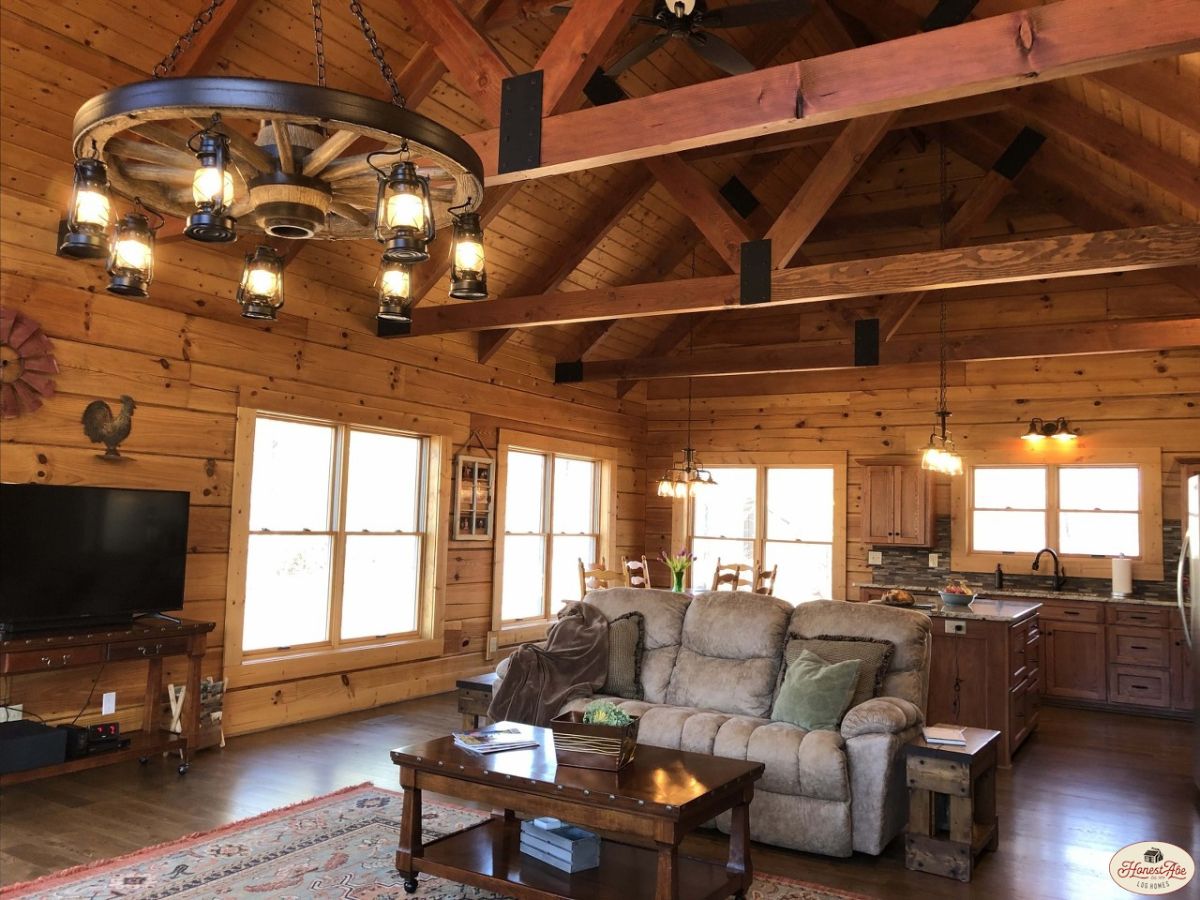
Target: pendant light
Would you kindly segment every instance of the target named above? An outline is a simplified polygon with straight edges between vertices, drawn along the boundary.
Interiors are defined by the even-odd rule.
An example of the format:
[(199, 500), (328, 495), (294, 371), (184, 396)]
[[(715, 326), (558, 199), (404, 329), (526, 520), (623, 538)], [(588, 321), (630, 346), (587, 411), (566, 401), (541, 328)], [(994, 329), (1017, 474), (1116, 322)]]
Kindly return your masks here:
[[(672, 465), (659, 480), (656, 493), (658, 497), (681, 499), (696, 495), (700, 489), (717, 484), (710, 471), (704, 468), (691, 444), (692, 396), (694, 379), (688, 378), (687, 416), (687, 440), (682, 452), (683, 456), (682, 465)], [(689, 324), (689, 355), (694, 351), (694, 339), (693, 326)], [(696, 266), (696, 255), (694, 247), (692, 254), (691, 277), (695, 278)]]
[(450, 285), (449, 295), (457, 299), (482, 300), (487, 298), (487, 287), (482, 225), (478, 213), (468, 212), (455, 216), (450, 274)]
[(152, 227), (147, 217), (145, 209), (138, 200), (136, 210), (125, 215), (115, 226), (109, 245), (109, 252), (106, 270), (110, 277), (107, 288), (109, 292), (125, 296), (144, 298), (148, 296), (148, 288), (153, 279), (155, 232), (163, 223), (162, 217), (158, 217), (158, 224)]
[(242, 308), (242, 316), (247, 319), (275, 321), (278, 308), (282, 308), (284, 301), (283, 278), (284, 262), (282, 256), (270, 246), (260, 245), (250, 254), (246, 256), (242, 278), (237, 294), (237, 301)]
[(109, 254), (109, 246), (106, 232), (110, 224), (111, 208), (106, 165), (95, 157), (84, 157), (75, 161), (72, 194), (69, 211), (60, 228), (58, 255), (75, 259), (104, 258)]
[[(923, 469), (951, 476), (961, 475), (963, 471), (963, 461), (947, 428), (947, 421), (951, 414), (947, 407), (947, 339), (946, 335), (947, 311), (944, 291), (939, 300), (939, 382), (938, 405), (934, 415), (939, 421), (938, 431), (931, 433), (928, 444), (922, 454), (921, 465)], [(943, 132), (939, 141), (939, 249), (944, 249), (946, 242), (947, 202), (946, 181), (946, 153)]]
[(232, 174), (229, 170), (229, 141), (227, 135), (213, 130), (220, 121), (219, 114), (214, 114), (209, 126), (197, 132), (189, 139), (188, 146), (196, 156), (198, 165), (193, 177), (192, 194), (196, 209), (187, 219), (184, 234), (190, 238), (204, 242), (230, 242), (236, 240), (235, 221), (229, 212), (234, 200), (234, 187)]
[[(370, 162), (377, 153), (368, 154), (368, 161), (379, 175), (376, 221), (376, 237), (384, 246), (384, 258), (390, 261), (417, 263), (427, 261), (429, 257), (427, 246), (434, 236), (434, 226), (428, 179), (421, 176), (412, 162), (406, 158), (394, 164), (387, 173)], [(409, 151), (406, 143), (398, 152), (407, 157)]]
[(379, 307), (377, 315), (378, 319), (404, 323), (411, 322), (412, 290), (412, 273), (411, 266), (405, 263), (389, 260), (385, 257), (382, 262), (377, 283)]

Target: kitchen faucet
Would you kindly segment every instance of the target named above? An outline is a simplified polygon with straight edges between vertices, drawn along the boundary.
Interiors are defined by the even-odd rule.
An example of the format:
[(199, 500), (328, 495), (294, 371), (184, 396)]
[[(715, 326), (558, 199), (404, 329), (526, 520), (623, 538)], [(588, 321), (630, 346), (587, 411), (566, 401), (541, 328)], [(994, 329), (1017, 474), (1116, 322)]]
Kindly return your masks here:
[(1065, 569), (1061, 569), (1059, 556), (1053, 548), (1046, 547), (1037, 552), (1032, 563), (1032, 571), (1039, 571), (1039, 562), (1042, 555), (1046, 553), (1050, 554), (1054, 563), (1054, 569), (1051, 577), (1052, 583), (1052, 590), (1057, 591), (1061, 590), (1066, 580)]

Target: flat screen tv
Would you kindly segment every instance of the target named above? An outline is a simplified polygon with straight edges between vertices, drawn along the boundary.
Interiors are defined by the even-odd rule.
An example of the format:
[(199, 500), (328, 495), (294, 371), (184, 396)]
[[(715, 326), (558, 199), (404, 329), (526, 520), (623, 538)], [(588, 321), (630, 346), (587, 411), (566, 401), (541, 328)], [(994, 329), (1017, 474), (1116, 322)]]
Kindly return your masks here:
[(183, 602), (189, 503), (188, 492), (0, 483), (0, 629), (7, 632), (78, 625), (128, 623), (134, 616), (181, 608)]

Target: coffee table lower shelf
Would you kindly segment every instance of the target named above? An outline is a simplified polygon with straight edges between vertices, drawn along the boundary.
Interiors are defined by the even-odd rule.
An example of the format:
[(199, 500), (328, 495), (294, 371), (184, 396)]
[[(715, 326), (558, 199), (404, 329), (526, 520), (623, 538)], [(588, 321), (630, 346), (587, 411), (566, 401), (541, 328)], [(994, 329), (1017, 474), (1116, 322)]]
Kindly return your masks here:
[[(460, 832), (423, 844), (420, 857), (413, 860), (416, 870), (468, 885), (540, 900), (587, 900), (619, 897), (623, 900), (653, 900), (656, 895), (657, 855), (653, 850), (606, 840), (601, 843), (600, 867), (573, 873), (565, 873), (520, 852), (520, 822), (496, 817)], [(728, 872), (722, 863), (679, 856), (678, 863), (678, 897), (690, 900), (717, 900), (735, 895), (740, 889), (741, 875)]]

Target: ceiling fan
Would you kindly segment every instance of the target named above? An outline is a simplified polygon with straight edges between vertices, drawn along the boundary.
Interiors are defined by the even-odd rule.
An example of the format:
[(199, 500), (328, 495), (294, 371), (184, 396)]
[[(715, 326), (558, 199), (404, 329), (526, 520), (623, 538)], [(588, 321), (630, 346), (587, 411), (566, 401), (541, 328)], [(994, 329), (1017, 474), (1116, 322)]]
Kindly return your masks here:
[(651, 16), (634, 15), (632, 23), (660, 28), (661, 32), (635, 47), (611, 65), (604, 73), (612, 78), (643, 59), (671, 39), (683, 40), (701, 57), (719, 69), (730, 74), (745, 74), (757, 68), (726, 40), (708, 31), (714, 29), (744, 27), (804, 17), (810, 12), (810, 0), (760, 0), (709, 11), (706, 0), (655, 0)]

